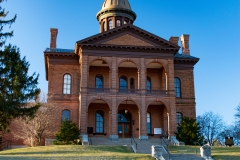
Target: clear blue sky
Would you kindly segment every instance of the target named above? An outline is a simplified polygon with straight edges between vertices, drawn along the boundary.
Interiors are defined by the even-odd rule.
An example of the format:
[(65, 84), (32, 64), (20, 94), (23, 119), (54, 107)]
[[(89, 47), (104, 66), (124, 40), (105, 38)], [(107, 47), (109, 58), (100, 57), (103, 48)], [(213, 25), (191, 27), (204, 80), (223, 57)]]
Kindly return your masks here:
[[(168, 40), (170, 36), (180, 36), (183, 34), (190, 34), (190, 45), (191, 55), (201, 58), (194, 68), (197, 115), (200, 115), (207, 111), (211, 111), (222, 116), (224, 121), (231, 125), (234, 120), (235, 109), (240, 102), (240, 25), (240, 0), (163, 0), (129, 0), (131, 4), (133, 11), (137, 14), (137, 18), (134, 24), (139, 27)], [(58, 48), (74, 49), (75, 42), (82, 39), (93, 35), (99, 33), (99, 25), (96, 19), (96, 13), (100, 10), (103, 0), (9, 0), (1, 4), (6, 10), (10, 12), (7, 18), (10, 19), (15, 13), (18, 16), (15, 24), (11, 25), (15, 35), (8, 41), (21, 49), (21, 55), (26, 57), (30, 64), (30, 73), (36, 72), (40, 74), (39, 82), (39, 86), (43, 91), (47, 92), (48, 83), (45, 78), (44, 58), (43, 51), (50, 45), (50, 28), (59, 28), (57, 43)]]

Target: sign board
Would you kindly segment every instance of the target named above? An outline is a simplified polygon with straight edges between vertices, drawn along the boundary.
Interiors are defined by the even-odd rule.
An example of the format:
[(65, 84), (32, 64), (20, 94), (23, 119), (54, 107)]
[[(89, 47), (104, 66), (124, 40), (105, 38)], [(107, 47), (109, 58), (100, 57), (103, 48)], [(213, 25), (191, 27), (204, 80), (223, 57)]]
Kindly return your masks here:
[(154, 128), (154, 134), (162, 134), (162, 129), (160, 128)]

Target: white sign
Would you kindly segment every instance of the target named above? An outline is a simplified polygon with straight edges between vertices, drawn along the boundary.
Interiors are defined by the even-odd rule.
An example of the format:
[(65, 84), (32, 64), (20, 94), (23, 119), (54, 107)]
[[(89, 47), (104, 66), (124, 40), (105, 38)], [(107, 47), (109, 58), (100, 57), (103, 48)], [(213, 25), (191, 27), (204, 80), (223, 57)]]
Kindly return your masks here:
[(154, 128), (154, 134), (162, 134), (162, 129), (160, 128)]

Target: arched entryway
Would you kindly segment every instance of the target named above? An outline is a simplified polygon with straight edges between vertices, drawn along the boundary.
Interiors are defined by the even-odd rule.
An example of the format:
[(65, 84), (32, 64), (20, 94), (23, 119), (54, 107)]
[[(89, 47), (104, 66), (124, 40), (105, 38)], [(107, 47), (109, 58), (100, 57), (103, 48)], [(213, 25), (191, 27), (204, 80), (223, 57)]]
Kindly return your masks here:
[(149, 64), (148, 63), (147, 70), (147, 75), (146, 88), (148, 92), (147, 93), (149, 94), (155, 91), (156, 92), (162, 90), (167, 90), (167, 75), (166, 71), (164, 67), (161, 63), (157, 62), (153, 62)]
[(89, 66), (89, 76), (88, 85), (89, 91), (98, 93), (101, 92), (106, 92), (108, 87), (109, 89), (110, 87), (111, 82), (110, 79), (110, 75), (109, 73), (110, 69), (109, 65), (106, 61), (101, 59), (97, 59), (97, 60), (91, 62)]
[(147, 111), (147, 133), (150, 139), (151, 137), (156, 138), (162, 136), (162, 135), (167, 136), (168, 134), (168, 114), (167, 107), (160, 101), (154, 101), (148, 106)]
[(101, 99), (96, 99), (89, 104), (88, 109), (88, 134), (92, 134), (94, 136), (99, 136), (97, 137), (105, 136), (110, 134), (109, 129), (110, 128), (109, 123), (109, 119), (110, 117), (109, 112), (110, 110), (108, 105), (107, 102)]
[(139, 137), (139, 109), (137, 105), (134, 101), (130, 100), (126, 100), (121, 102), (118, 108), (117, 125), (118, 137), (121, 138), (130, 138), (131, 136), (135, 138)]
[(131, 115), (127, 110), (120, 110), (118, 113), (118, 134), (119, 138), (127, 138), (131, 137), (132, 133), (132, 122), (131, 124), (132, 120)]
[(118, 80), (119, 92), (122, 93), (136, 93), (139, 88), (138, 79), (138, 70), (137, 65), (133, 62), (128, 60), (120, 63), (118, 67)]

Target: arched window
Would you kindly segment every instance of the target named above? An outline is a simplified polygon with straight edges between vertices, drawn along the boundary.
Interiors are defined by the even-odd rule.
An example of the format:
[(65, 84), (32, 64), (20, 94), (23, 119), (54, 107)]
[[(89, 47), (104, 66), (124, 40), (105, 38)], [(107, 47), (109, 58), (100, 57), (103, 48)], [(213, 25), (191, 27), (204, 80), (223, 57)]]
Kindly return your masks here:
[(113, 29), (113, 21), (111, 20), (108, 21), (109, 29)]
[(181, 83), (179, 78), (174, 78), (175, 94), (177, 98), (180, 98), (181, 96)]
[(183, 116), (181, 112), (177, 112), (176, 115), (176, 121), (178, 127), (180, 124), (181, 124)]
[(103, 31), (106, 31), (106, 24), (107, 23), (103, 22), (102, 27), (103, 27)]
[(104, 133), (104, 112), (99, 110), (99, 111), (96, 112), (95, 119), (96, 129), (96, 133)]
[(64, 77), (63, 90), (63, 94), (70, 94), (71, 92), (71, 75), (69, 74), (65, 74)]
[(63, 110), (62, 113), (62, 121), (66, 120), (64, 119), (70, 120), (70, 111), (68, 110)]
[(146, 86), (147, 90), (147, 93), (151, 93), (151, 78), (147, 76)]
[(120, 92), (126, 92), (128, 88), (127, 82), (127, 78), (125, 76), (121, 76), (119, 80), (119, 86)]
[(150, 134), (151, 134), (151, 115), (148, 111), (147, 116), (147, 133)]
[(103, 84), (104, 86), (103, 81), (103, 76), (101, 75), (97, 75), (95, 79), (95, 88), (103, 88), (104, 87)]
[(118, 27), (121, 26), (121, 20), (117, 20), (116, 23), (117, 28)]
[(124, 22), (124, 24), (127, 24), (128, 23), (125, 19)]

